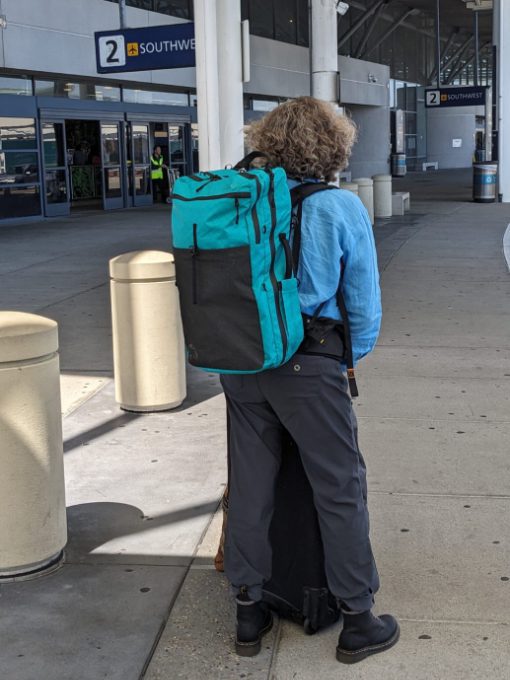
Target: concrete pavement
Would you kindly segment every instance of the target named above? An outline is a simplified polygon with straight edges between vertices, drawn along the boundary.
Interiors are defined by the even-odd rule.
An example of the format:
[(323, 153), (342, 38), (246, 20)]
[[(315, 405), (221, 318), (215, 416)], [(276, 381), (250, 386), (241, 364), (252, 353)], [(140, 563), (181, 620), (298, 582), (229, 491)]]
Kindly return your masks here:
[(224, 579), (211, 568), (220, 525), (215, 509), (225, 481), (223, 402), (215, 376), (190, 372), (188, 401), (175, 412), (139, 417), (120, 412), (113, 401), (107, 277), (107, 257), (137, 248), (169, 248), (165, 208), (80, 217), (0, 231), (0, 307), (42, 312), (60, 321), (63, 367), (69, 397), (65, 406), (66, 468), (70, 537), (65, 568), (38, 581), (0, 586), (0, 677), (9, 680), (94, 680), (98, 678), (166, 680), (176, 678), (299, 680), (325, 679), (452, 680), (507, 679), (510, 660), (510, 536), (510, 459), (507, 454), (510, 429), (510, 279), (502, 251), (502, 238), (510, 218), (508, 205), (477, 205), (469, 202), (469, 176), (462, 172), (420, 175), (402, 180), (399, 188), (412, 190), (412, 214), (375, 225), (382, 279), (384, 320), (378, 348), (360, 367), (360, 397), (357, 405), (362, 449), (368, 464), (373, 543), (382, 583), (376, 610), (389, 610), (402, 620), (402, 640), (394, 650), (349, 669), (334, 661), (337, 628), (307, 638), (295, 625), (280, 621), (257, 659), (238, 659), (232, 649), (233, 610)]

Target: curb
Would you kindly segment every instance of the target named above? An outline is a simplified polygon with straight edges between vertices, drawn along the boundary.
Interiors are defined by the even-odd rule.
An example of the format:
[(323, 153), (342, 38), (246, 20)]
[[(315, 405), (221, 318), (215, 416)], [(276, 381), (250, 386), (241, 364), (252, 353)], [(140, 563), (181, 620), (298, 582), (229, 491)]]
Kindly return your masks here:
[(508, 225), (503, 238), (503, 250), (509, 272), (510, 272), (510, 223)]

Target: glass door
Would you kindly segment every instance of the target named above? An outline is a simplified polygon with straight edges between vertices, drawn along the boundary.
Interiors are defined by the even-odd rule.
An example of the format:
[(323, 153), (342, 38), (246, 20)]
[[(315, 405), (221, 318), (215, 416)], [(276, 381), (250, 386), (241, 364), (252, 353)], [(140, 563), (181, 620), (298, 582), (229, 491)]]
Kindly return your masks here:
[(152, 197), (150, 177), (150, 148), (149, 123), (131, 123), (131, 174), (130, 183), (134, 206), (142, 206), (152, 204)]
[(42, 121), (41, 126), (41, 134), (43, 157), (44, 212), (47, 217), (66, 215), (70, 214), (70, 200), (69, 179), (66, 158), (67, 153), (66, 148), (64, 122), (58, 122)]
[(103, 193), (103, 206), (105, 210), (123, 208), (124, 204), (120, 142), (120, 122), (100, 122), (101, 140), (102, 173)]
[(185, 126), (182, 124), (169, 124), (169, 145), (170, 167), (171, 183), (175, 182), (179, 177), (187, 174), (187, 159), (185, 139)]

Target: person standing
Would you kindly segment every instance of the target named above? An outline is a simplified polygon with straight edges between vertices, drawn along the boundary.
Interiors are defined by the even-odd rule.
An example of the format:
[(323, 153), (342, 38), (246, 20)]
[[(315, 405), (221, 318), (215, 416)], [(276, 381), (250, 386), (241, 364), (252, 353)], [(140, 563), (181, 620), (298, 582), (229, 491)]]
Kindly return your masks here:
[(153, 153), (151, 156), (151, 177), (154, 203), (158, 201), (158, 193), (163, 203), (167, 202), (166, 201), (164, 177), (164, 172), (167, 168), (164, 162), (160, 146), (155, 146)]
[[(399, 639), (399, 625), (392, 615), (376, 616), (371, 612), (380, 582), (370, 542), (365, 462), (358, 446), (357, 426), (342, 358), (343, 339), (338, 324), (342, 319), (337, 293), (340, 286), (349, 316), (354, 363), (372, 351), (380, 329), (381, 309), (378, 269), (371, 223), (363, 203), (348, 190), (316, 191), (302, 203), (300, 260), (297, 273), (301, 310), (305, 320), (320, 324), (338, 334), (336, 357), (312, 350), (312, 332), (291, 360), (280, 367), (256, 374), (224, 375), (220, 378), (226, 396), (230, 425), (230, 462), (228, 512), (224, 557), (226, 574), (237, 598), (237, 654), (253, 657), (261, 649), (261, 638), (272, 626), (272, 616), (262, 599), (263, 584), (271, 578), (271, 548), (269, 530), (274, 507), (275, 485), (281, 461), (282, 432), (284, 427), (296, 444), (313, 491), (324, 548), (326, 574), (330, 591), (339, 601), (344, 619), (336, 650), (338, 661), (351, 664), (392, 647)], [(310, 97), (301, 97), (284, 103), (252, 125), (248, 133), (249, 146), (266, 155), (272, 165), (285, 168), (291, 189), (303, 182), (330, 182), (347, 164), (356, 135), (354, 124), (325, 103)]]

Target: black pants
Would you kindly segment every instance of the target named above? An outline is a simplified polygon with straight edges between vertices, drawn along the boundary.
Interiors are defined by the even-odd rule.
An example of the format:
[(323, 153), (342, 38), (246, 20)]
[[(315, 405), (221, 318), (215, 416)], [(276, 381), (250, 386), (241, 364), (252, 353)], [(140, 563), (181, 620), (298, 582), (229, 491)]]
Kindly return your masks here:
[(357, 611), (371, 609), (379, 581), (370, 543), (365, 464), (357, 443), (357, 424), (345, 378), (338, 361), (325, 357), (296, 354), (290, 362), (276, 369), (253, 375), (222, 375), (230, 419), (230, 449), (229, 510), (225, 547), (225, 571), (235, 590), (245, 586), (251, 599), (260, 600), (263, 583), (270, 579), (272, 557), (269, 532), (274, 503), (274, 489), (281, 458), (282, 424), (297, 444), (305, 470), (312, 487), (324, 546), (327, 578), (330, 591), (350, 608)]
[(152, 179), (153, 202), (158, 202), (158, 193), (161, 197), (161, 201), (164, 202), (166, 201), (166, 196), (165, 183), (163, 179)]

